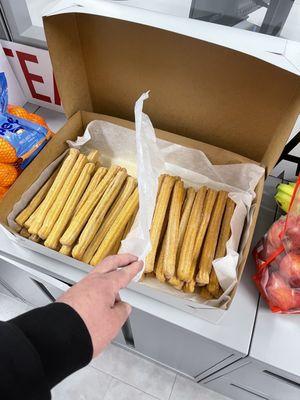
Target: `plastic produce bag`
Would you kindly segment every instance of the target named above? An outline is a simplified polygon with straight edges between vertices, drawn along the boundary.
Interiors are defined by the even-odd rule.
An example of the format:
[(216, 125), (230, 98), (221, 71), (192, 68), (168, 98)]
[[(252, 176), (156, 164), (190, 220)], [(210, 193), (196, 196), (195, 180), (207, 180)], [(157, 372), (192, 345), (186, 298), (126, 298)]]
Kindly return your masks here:
[(23, 108), (18, 106), (8, 105), (8, 91), (6, 78), (4, 73), (0, 73), (0, 199), (14, 182), (19, 174), (33, 159), (44, 146), (50, 138), (52, 134), (44, 120), (40, 116), (29, 113)]
[(273, 224), (267, 233), (257, 245), (254, 250), (253, 253), (257, 268), (257, 272), (253, 278), (261, 294), (267, 302), (272, 312), (277, 313), (295, 314), (300, 313), (300, 175), (297, 180), (288, 212), (286, 216), (282, 217)]

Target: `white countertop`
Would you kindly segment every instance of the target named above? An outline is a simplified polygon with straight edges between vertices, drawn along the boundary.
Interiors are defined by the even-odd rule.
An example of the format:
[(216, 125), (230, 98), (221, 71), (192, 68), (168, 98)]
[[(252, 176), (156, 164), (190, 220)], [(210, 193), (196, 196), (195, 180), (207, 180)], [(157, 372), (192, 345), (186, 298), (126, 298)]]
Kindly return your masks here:
[(269, 309), (263, 299), (261, 299), (259, 305), (254, 333), (250, 353), (251, 358), (253, 358), (259, 361), (273, 366), (284, 371), (300, 377), (299, 342), (300, 344), (300, 319), (299, 315), (287, 315), (273, 314)]
[[(243, 277), (232, 305), (218, 325), (213, 324), (176, 309), (128, 289), (123, 289), (122, 298), (127, 301), (133, 306), (148, 313), (189, 330), (208, 339), (235, 350), (243, 355), (248, 354), (254, 324), (256, 315), (257, 307), (259, 297), (251, 278), (254, 272), (254, 263), (250, 255), (244, 272)], [(0, 252), (11, 258), (16, 258), (29, 266), (33, 266), (37, 269), (59, 279), (71, 283), (78, 282), (86, 273), (66, 264), (56, 261), (45, 256), (27, 249), (21, 247), (8, 238), (6, 234), (1, 231)], [(272, 222), (274, 217), (274, 203), (272, 197), (274, 189), (274, 183), (272, 179), (269, 179), (266, 186), (266, 193), (264, 197), (262, 207), (256, 230), (254, 243), (260, 238)], [(41, 108), (36, 112), (43, 116), (47, 121), (51, 129), (55, 131), (64, 123), (65, 119), (64, 115), (54, 111)]]

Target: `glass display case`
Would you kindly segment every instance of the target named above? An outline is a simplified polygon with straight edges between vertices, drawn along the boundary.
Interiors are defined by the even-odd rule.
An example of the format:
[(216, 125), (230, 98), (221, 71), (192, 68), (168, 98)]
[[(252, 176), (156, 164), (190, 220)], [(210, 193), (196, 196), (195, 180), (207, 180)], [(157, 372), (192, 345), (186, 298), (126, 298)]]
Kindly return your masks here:
[[(157, 12), (173, 15), (184, 18), (191, 18), (232, 27), (274, 36), (279, 36), (294, 41), (300, 42), (300, 0), (146, 0), (106, 0), (129, 6), (146, 9)], [(0, 36), (18, 42), (42, 47), (46, 46), (41, 16), (60, 0), (0, 0), (1, 7), (0, 20)]]

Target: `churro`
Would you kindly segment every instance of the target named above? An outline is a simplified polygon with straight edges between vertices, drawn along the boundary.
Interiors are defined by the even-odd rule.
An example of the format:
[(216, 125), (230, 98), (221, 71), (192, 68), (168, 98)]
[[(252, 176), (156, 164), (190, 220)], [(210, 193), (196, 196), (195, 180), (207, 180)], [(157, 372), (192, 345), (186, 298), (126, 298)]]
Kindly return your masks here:
[(96, 234), (104, 219), (110, 207), (118, 195), (127, 177), (127, 173), (126, 169), (121, 169), (116, 175), (109, 185), (93, 212), (86, 225), (80, 235), (77, 243), (72, 251), (72, 256), (77, 259), (81, 260), (84, 253), (88, 246), (91, 242)]
[(29, 234), (38, 234), (38, 232), (41, 227), (48, 212), (56, 199), (62, 188), (74, 165), (79, 154), (79, 151), (75, 149), (70, 149), (69, 154), (63, 163), (59, 171), (42, 204), (40, 209), (32, 223), (29, 228)]
[(99, 156), (99, 151), (96, 149), (92, 149), (94, 150), (91, 150), (87, 156), (87, 159), (89, 163), (94, 163), (96, 165), (97, 162), (99, 162), (100, 154)]
[(154, 268), (155, 261), (157, 249), (159, 242), (166, 212), (171, 194), (174, 185), (176, 181), (176, 178), (172, 176), (166, 175), (162, 181), (160, 190), (158, 195), (151, 226), (150, 231), (151, 249), (146, 257), (145, 268), (145, 272), (148, 273), (153, 272)]
[(30, 236), (30, 234), (27, 229), (23, 227), (20, 231), (19, 234), (24, 237), (27, 238), (31, 237)]
[(211, 271), (212, 267), (212, 262), (214, 257), (217, 244), (217, 239), (219, 235), (220, 228), (228, 194), (227, 192), (223, 191), (219, 191), (217, 198), (209, 224), (206, 235), (201, 254), (200, 259), (199, 266), (199, 270), (196, 279), (198, 285), (203, 286), (208, 284)]
[(71, 256), (72, 248), (72, 246), (62, 245), (59, 251), (61, 253), (68, 256)]
[(80, 234), (85, 225), (89, 219), (94, 209), (98, 203), (106, 189), (115, 176), (121, 168), (118, 166), (111, 166), (108, 171), (98, 185), (86, 200), (85, 202), (75, 215), (73, 217), (68, 227), (61, 238), (60, 243), (64, 245), (72, 246)]
[(204, 287), (200, 287), (199, 290), (200, 296), (206, 300), (212, 300), (213, 298), (213, 297), (209, 291), (208, 292), (207, 286), (202, 286)]
[[(215, 255), (214, 259), (223, 258), (226, 254), (226, 244), (230, 237), (231, 233), (231, 229), (230, 224), (235, 208), (235, 204), (229, 197), (226, 202), (226, 205), (222, 222), (219, 236)], [(216, 298), (220, 296), (220, 287), (218, 279), (216, 274), (214, 268), (212, 268), (209, 283), (207, 287), (208, 291)]]
[(138, 189), (136, 188), (133, 192), (129, 198), (121, 211), (113, 223), (107, 234), (92, 259), (90, 264), (94, 266), (98, 265), (111, 251), (115, 244), (114, 239), (119, 233), (123, 231), (127, 224), (138, 208), (139, 201), (138, 196)]
[(99, 167), (96, 171), (91, 180), (87, 188), (79, 202), (75, 209), (74, 214), (76, 216), (78, 212), (86, 202), (87, 200), (94, 191), (106, 174), (108, 170), (108, 169), (104, 167)]
[(24, 223), (24, 226), (26, 229), (30, 229), (29, 228), (33, 222), (40, 209), (42, 205), (42, 202), (37, 208)]
[[(179, 234), (178, 245), (176, 259), (176, 267), (177, 267), (180, 255), (183, 241), (188, 222), (192, 208), (196, 193), (194, 189), (192, 188), (188, 188), (186, 192), (186, 196), (182, 209), (183, 209), (181, 219), (180, 218)], [(182, 288), (182, 283), (177, 276), (177, 268), (176, 269), (176, 274), (167, 282), (171, 285), (178, 289), (178, 288)]]
[(15, 222), (21, 226), (24, 226), (24, 224), (30, 217), (42, 202), (46, 196), (56, 177), (58, 173), (57, 169), (50, 177), (46, 182), (34, 196), (24, 210), (16, 217)]
[(39, 237), (44, 240), (46, 240), (59, 216), (73, 189), (83, 169), (87, 162), (87, 157), (83, 154), (79, 154), (79, 155), (64, 184), (44, 219), (43, 223), (41, 227), (38, 232)]
[(115, 202), (112, 206), (101, 226), (99, 228), (95, 236), (92, 241), (87, 248), (82, 258), (83, 262), (89, 263), (108, 231), (110, 227), (122, 209), (131, 194), (137, 185), (136, 179), (130, 176), (128, 176), (125, 183), (124, 187)]
[(196, 238), (199, 227), (206, 191), (206, 187), (202, 186), (196, 194), (192, 209), (186, 230), (183, 241), (178, 264), (177, 273), (177, 277), (182, 281), (188, 282), (192, 279), (190, 270), (192, 265), (193, 257), (193, 252)]
[(193, 257), (192, 262), (189, 273), (190, 278), (189, 280), (190, 284), (186, 286), (186, 290), (190, 293), (194, 292), (196, 283), (195, 279), (197, 263), (201, 250), (205, 236), (209, 223), (214, 205), (217, 197), (218, 192), (212, 189), (208, 189), (205, 196), (204, 204), (201, 216), (201, 220), (200, 224), (195, 241), (193, 253)]
[(46, 240), (44, 243), (45, 246), (54, 249), (56, 249), (59, 243), (59, 240), (72, 216), (75, 209), (91, 178), (91, 176), (95, 168), (95, 163), (87, 163), (84, 167), (69, 197), (63, 208), (63, 209)]
[(170, 209), (168, 222), (166, 234), (166, 245), (163, 260), (163, 266), (164, 274), (167, 279), (171, 279), (175, 275), (176, 267), (176, 259), (179, 237), (180, 216), (181, 216), (182, 205), (184, 200), (185, 191), (183, 183), (180, 179), (175, 184), (173, 190)]

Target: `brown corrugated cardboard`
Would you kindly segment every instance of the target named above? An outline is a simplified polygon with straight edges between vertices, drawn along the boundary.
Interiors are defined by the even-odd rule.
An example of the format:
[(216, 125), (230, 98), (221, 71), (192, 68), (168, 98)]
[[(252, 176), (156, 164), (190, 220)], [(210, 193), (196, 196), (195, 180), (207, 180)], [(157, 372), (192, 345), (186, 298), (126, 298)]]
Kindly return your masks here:
[[(1, 204), (0, 219), (6, 225), (6, 217), (14, 204), (45, 168), (66, 149), (65, 141), (82, 134), (88, 122), (97, 119), (103, 119), (133, 129), (133, 103), (144, 90), (151, 89), (152, 95), (146, 110), (155, 125), (157, 136), (167, 140), (204, 151), (213, 164), (256, 162), (265, 166), (267, 174), (272, 169), (289, 135), (300, 109), (300, 88), (299, 77), (248, 55), (190, 37), (143, 25), (101, 16), (71, 13), (44, 18), (46, 36), (57, 82), (65, 111), (69, 119), (65, 125), (19, 178)], [(256, 188), (255, 209), (249, 237), (239, 265), (240, 278), (249, 250), (263, 190), (263, 179)]]
[(151, 27), (101, 16), (74, 13), (48, 17), (44, 19), (45, 29), (51, 57), (59, 89), (66, 114), (71, 117), (78, 109), (97, 112), (126, 119), (133, 120), (133, 104), (142, 92), (148, 89), (152, 92), (151, 101), (147, 106), (146, 111), (151, 117), (155, 127), (224, 148), (264, 164), (270, 171), (275, 164), (299, 112), (299, 77), (253, 57), (219, 46), (189, 37)]

